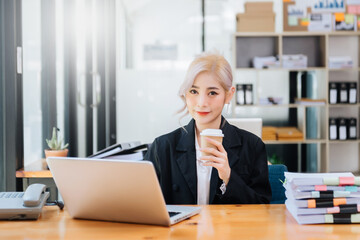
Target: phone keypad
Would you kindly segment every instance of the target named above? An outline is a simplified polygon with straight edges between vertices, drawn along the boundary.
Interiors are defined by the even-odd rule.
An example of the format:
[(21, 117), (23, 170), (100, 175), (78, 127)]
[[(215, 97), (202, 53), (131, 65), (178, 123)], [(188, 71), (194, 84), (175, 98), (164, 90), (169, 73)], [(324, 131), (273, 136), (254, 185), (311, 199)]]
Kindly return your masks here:
[(0, 198), (22, 198), (24, 194), (24, 192), (0, 192)]

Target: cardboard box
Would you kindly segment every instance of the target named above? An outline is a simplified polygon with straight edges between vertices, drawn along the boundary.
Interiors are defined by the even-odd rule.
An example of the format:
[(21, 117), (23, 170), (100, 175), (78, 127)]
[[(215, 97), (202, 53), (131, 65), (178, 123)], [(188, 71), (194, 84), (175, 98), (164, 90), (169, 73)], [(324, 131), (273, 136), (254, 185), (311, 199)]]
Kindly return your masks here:
[(245, 13), (243, 14), (238, 14), (236, 15), (237, 19), (237, 32), (274, 32), (275, 30), (275, 13), (253, 14)]
[(246, 2), (245, 5), (245, 12), (248, 13), (255, 13), (264, 12), (268, 12), (272, 13), (273, 11), (273, 2)]

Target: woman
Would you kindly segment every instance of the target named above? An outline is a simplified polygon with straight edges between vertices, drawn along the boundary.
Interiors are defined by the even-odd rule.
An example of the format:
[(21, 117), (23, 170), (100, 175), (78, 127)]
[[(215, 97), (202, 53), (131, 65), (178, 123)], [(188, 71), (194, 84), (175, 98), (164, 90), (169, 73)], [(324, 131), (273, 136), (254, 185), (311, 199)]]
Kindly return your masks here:
[[(171, 204), (222, 204), (269, 203), (271, 196), (271, 191), (268, 177), (267, 156), (264, 143), (255, 135), (231, 125), (222, 117), (221, 113), (225, 104), (229, 104), (236, 90), (232, 85), (232, 74), (230, 65), (223, 56), (217, 54), (203, 53), (192, 62), (188, 70), (185, 80), (180, 89), (179, 94), (185, 104), (184, 108), (193, 118), (187, 126), (179, 128), (172, 132), (156, 138), (145, 157), (145, 159), (152, 161), (156, 170), (166, 203)], [(215, 145), (217, 149), (202, 147), (200, 143), (200, 132), (205, 129), (221, 129), (224, 135), (223, 142), (220, 143), (209, 138), (205, 139), (210, 143)], [(201, 153), (209, 153), (211, 156), (201, 156)]]

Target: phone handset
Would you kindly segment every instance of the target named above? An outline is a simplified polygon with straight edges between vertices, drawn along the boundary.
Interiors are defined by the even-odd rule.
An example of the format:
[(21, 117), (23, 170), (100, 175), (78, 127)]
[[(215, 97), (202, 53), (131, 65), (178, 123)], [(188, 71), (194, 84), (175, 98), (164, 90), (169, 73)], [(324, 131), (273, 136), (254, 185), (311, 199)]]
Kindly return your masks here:
[(46, 185), (42, 184), (34, 183), (36, 184), (31, 184), (26, 190), (23, 196), (23, 203), (25, 207), (35, 207), (39, 205), (41, 201), (41, 198), (46, 189)]

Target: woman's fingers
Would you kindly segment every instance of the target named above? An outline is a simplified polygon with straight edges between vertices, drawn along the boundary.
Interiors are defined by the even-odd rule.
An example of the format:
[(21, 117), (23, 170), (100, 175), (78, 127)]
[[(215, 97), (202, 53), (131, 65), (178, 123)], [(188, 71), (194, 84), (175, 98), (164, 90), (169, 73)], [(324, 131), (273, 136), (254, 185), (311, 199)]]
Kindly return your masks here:
[(215, 140), (207, 137), (206, 140), (213, 145), (217, 147), (220, 152), (226, 152), (221, 142)]
[(201, 148), (200, 151), (203, 152), (208, 153), (206, 154), (212, 155), (218, 157), (225, 158), (226, 156), (226, 152), (224, 153), (219, 151), (219, 150), (212, 148)]
[(226, 161), (222, 158), (216, 157), (214, 156), (212, 156), (208, 155), (210, 156), (203, 156), (199, 159), (202, 160), (204, 162), (213, 162), (220, 163)]

